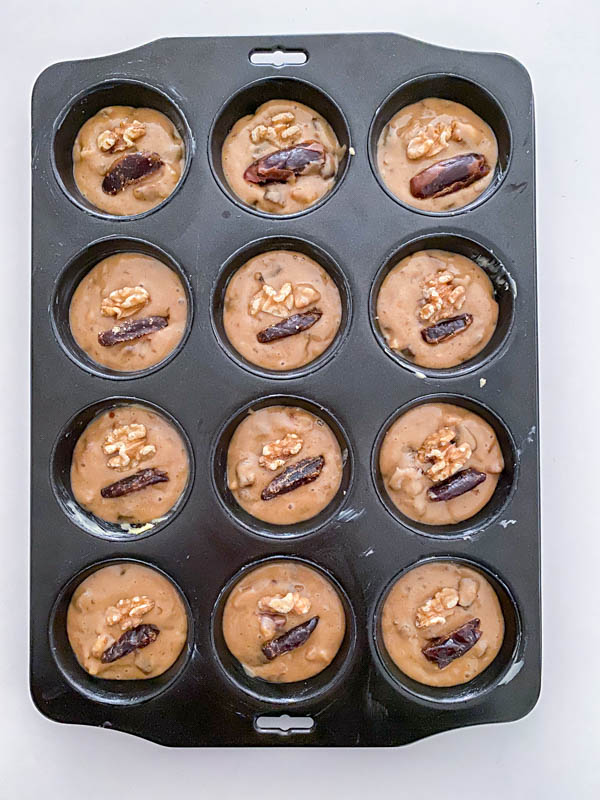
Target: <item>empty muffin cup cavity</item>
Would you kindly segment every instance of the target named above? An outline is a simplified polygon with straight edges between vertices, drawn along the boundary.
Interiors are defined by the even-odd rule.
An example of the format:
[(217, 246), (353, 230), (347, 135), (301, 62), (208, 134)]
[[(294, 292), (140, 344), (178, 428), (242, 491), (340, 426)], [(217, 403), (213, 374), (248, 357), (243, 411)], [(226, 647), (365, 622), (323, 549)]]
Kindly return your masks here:
[(227, 679), (239, 690), (261, 701), (281, 705), (308, 702), (325, 697), (340, 685), (350, 669), (356, 642), (356, 624), (353, 611), (347, 595), (334, 576), (318, 565), (303, 559), (283, 556), (273, 556), (247, 565), (230, 579), (221, 591), (214, 607), (211, 622), (211, 640), (216, 660)]
[(214, 488), (224, 509), (247, 531), (261, 536), (291, 538), (315, 532), (336, 516), (345, 502), (352, 482), (353, 460), (348, 438), (338, 420), (327, 410), (304, 398), (286, 395), (272, 395), (248, 403), (228, 420), (218, 433), (212, 453)]
[(191, 490), (194, 476), (194, 463), (191, 445), (183, 429), (173, 417), (152, 403), (134, 398), (112, 397), (87, 406), (70, 419), (58, 436), (51, 455), (51, 484), (58, 503), (71, 522), (89, 534), (115, 541), (125, 541), (153, 535), (169, 524), (184, 505)]
[(511, 152), (511, 133), (506, 116), (497, 100), (482, 86), (466, 78), (448, 74), (431, 74), (412, 79), (391, 93), (378, 109), (372, 122), (368, 140), (369, 156), (374, 174), (383, 189), (392, 199), (411, 210), (430, 215), (450, 215), (459, 213), (482, 202), (499, 186), (508, 169)]
[(372, 475), (380, 500), (392, 516), (410, 531), (432, 537), (457, 538), (477, 535), (495, 521), (507, 505), (516, 487), (518, 468), (518, 453), (512, 436), (502, 420), (488, 407), (464, 396), (445, 394), (437, 394), (416, 399), (399, 408), (385, 423), (377, 436), (372, 454)]
[[(370, 292), (369, 305), (371, 324), (376, 339), (386, 353), (398, 364), (412, 371), (435, 377), (456, 377), (479, 369), (504, 352), (514, 323), (515, 313), (516, 284), (496, 250), (469, 237), (453, 233), (423, 234), (400, 245), (386, 259), (377, 273)], [(442, 330), (444, 325), (463, 322), (467, 323), (457, 332)], [(424, 339), (432, 331), (433, 339)], [(435, 286), (437, 279), (441, 279), (440, 286)]]
[(487, 567), (464, 557), (430, 556), (410, 565), (394, 576), (382, 593), (376, 605), (372, 625), (372, 642), (377, 663), (392, 686), (410, 699), (445, 706), (476, 701), (506, 680), (511, 670), (517, 668), (522, 655), (522, 638), (520, 613), (512, 593), (501, 577)]
[(52, 158), (55, 175), (63, 191), (77, 206), (96, 215), (124, 219), (143, 216), (161, 207), (171, 199), (182, 184), (188, 172), (194, 146), (192, 134), (183, 112), (174, 100), (160, 89), (135, 80), (111, 79), (82, 92), (69, 103), (55, 122)]
[(344, 114), (334, 100), (316, 86), (294, 78), (280, 77), (259, 80), (242, 88), (227, 101), (216, 116), (209, 135), (209, 158), (215, 178), (226, 195), (242, 208), (264, 216), (295, 216), (315, 209), (333, 194), (344, 177), (349, 161), (350, 133)]
[(213, 289), (211, 307), (211, 319), (216, 338), (227, 355), (241, 367), (264, 377), (289, 379), (307, 374), (323, 366), (337, 353), (347, 334), (351, 317), (351, 294), (346, 278), (335, 260), (320, 247), (306, 240), (294, 237), (273, 236), (249, 243), (233, 254), (224, 265)]

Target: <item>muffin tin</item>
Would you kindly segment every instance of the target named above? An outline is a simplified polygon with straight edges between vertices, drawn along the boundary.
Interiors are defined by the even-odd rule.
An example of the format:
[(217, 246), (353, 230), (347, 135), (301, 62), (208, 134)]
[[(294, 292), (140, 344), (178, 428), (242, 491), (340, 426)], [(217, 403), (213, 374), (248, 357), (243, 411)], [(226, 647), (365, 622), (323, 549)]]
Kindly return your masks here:
[[(533, 104), (530, 80), (522, 65), (507, 56), (451, 51), (388, 33), (289, 37), (165, 39), (113, 56), (51, 66), (38, 78), (33, 94), (31, 690), (38, 709), (53, 720), (119, 729), (167, 745), (400, 745), (449, 728), (521, 718), (536, 704), (540, 681), (539, 475), (537, 372)], [(411, 565), (442, 557), (463, 560), (485, 573), (497, 590), (507, 622), (507, 637), (497, 660), (479, 677), (465, 686), (434, 690), (404, 679), (380, 647), (378, 612), (392, 581)], [(478, 516), (454, 528), (429, 529), (405, 519), (385, 500), (376, 466), (381, 436), (399, 411), (427, 399), (446, 400), (481, 412), (498, 433), (508, 467), (493, 499)], [(337, 658), (322, 674), (305, 683), (276, 685), (249, 679), (224, 647), (219, 618), (233, 578), (264, 559), (296, 557), (325, 571), (338, 585), (347, 616), (347, 634)], [(191, 457), (191, 484), (172, 514), (151, 530), (135, 535), (91, 520), (73, 502), (69, 478), (70, 453), (83, 426), (100, 410), (132, 399), (161, 409), (182, 427)], [(93, 569), (124, 558), (157, 567), (175, 582), (187, 602), (190, 623), (188, 645), (168, 674), (149, 681), (115, 683), (92, 679), (76, 662), (65, 636), (65, 610), (75, 586)], [(487, 348), (469, 364), (442, 371), (421, 370), (387, 349), (373, 313), (377, 290), (386, 272), (404, 255), (424, 247), (447, 248), (475, 258), (495, 282), (500, 308), (499, 328)], [(224, 338), (219, 309), (228, 278), (247, 257), (274, 246), (298, 249), (319, 261), (340, 286), (344, 313), (340, 332), (329, 350), (313, 364), (291, 373), (270, 373), (240, 360)], [(333, 428), (346, 454), (342, 491), (317, 519), (283, 531), (261, 525), (240, 511), (225, 484), (224, 463), (228, 439), (245, 408), (289, 402), (319, 413)], [(122, 375), (97, 368), (75, 346), (68, 328), (68, 303), (77, 281), (103, 256), (131, 249), (154, 254), (184, 276), (191, 309), (188, 335), (168, 360), (145, 372)], [(493, 127), (499, 143), (499, 166), (491, 185), (470, 207), (439, 214), (413, 210), (390, 196), (377, 175), (373, 150), (383, 125), (402, 106), (425, 96), (447, 97), (470, 106)], [(222, 141), (233, 121), (275, 96), (300, 100), (325, 115), (348, 150), (332, 192), (303, 213), (277, 218), (242, 205), (224, 184), (219, 158)], [(80, 125), (101, 107), (118, 104), (156, 107), (172, 119), (186, 142), (186, 167), (178, 188), (159, 207), (134, 217), (113, 217), (90, 207), (77, 191), (72, 178), (71, 147)], [(251, 63), (251, 54), (290, 51), (293, 65), (278, 67)], [(291, 715), (280, 727), (262, 728), (259, 719)]]

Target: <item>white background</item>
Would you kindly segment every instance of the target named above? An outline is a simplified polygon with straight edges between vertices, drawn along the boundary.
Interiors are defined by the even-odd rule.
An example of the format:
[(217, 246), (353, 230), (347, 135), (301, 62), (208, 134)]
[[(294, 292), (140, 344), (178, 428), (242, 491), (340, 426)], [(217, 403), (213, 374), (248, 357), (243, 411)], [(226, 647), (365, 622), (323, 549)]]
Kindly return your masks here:
[[(600, 645), (597, 496), (600, 486), (598, 420), (599, 263), (596, 236), (600, 233), (598, 143), (600, 132), (598, 46), (600, 16), (598, 0), (348, 0), (275, 3), (262, 0), (93, 0), (3, 0), (0, 34), (0, 172), (0, 340), (2, 372), (0, 485), (4, 496), (0, 505), (0, 799), (24, 798), (199, 797), (228, 798), (364, 797), (459, 798), (598, 798), (600, 789), (598, 714), (600, 707)], [(30, 89), (37, 75), (51, 62), (104, 55), (168, 35), (220, 35), (371, 30), (395, 31), (448, 47), (508, 52), (524, 63), (532, 75), (536, 100), (538, 175), (538, 253), (543, 461), (544, 671), (542, 698), (533, 712), (521, 722), (452, 732), (397, 750), (170, 750), (109, 730), (59, 726), (43, 718), (34, 708), (28, 694), (28, 464), (29, 122)]]

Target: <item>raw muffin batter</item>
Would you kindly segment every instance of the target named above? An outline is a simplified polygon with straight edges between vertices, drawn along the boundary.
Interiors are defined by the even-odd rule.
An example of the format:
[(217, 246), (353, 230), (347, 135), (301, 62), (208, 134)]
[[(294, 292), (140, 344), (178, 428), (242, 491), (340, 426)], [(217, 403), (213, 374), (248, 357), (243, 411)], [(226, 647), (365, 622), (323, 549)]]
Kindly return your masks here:
[[(261, 105), (254, 114), (246, 116), (237, 121), (225, 139), (222, 150), (222, 165), (226, 179), (234, 193), (247, 204), (273, 214), (289, 214), (301, 211), (315, 203), (333, 187), (340, 162), (345, 152), (328, 122), (314, 110), (300, 103), (287, 100), (272, 100)], [(249, 170), (256, 162), (279, 151), (287, 151), (280, 157), (274, 157)], [(288, 148), (300, 148), (292, 153)], [(302, 149), (309, 145), (308, 154)]]
[[(167, 116), (154, 109), (123, 106), (105, 107), (85, 122), (76, 137), (73, 149), (74, 176), (77, 186), (84, 197), (96, 207), (113, 215), (135, 215), (146, 211), (156, 206), (172, 193), (181, 178), (184, 162), (184, 144), (176, 128)], [(119, 160), (137, 154), (153, 155), (149, 162), (127, 170), (129, 179), (147, 169), (147, 174), (125, 183), (124, 188), (117, 189), (124, 181), (108, 184), (104, 181)]]
[[(491, 128), (478, 115), (462, 104), (438, 98), (428, 98), (401, 109), (383, 129), (378, 143), (377, 158), (379, 173), (390, 191), (405, 203), (423, 210), (439, 212), (460, 208), (474, 201), (489, 185), (494, 175), (498, 157), (497, 141)], [(474, 177), (478, 178), (460, 188), (464, 168), (455, 162), (415, 179), (411, 185), (411, 180), (424, 170), (449, 159), (474, 154), (480, 159), (470, 159), (469, 181)], [(420, 196), (425, 185), (425, 196)]]
[[(494, 288), (486, 273), (471, 260), (459, 254), (436, 250), (424, 250), (402, 259), (387, 275), (380, 288), (377, 300), (377, 317), (379, 326), (389, 346), (417, 365), (437, 369), (452, 367), (472, 358), (483, 349), (493, 335), (498, 320), (498, 305), (494, 299)], [(465, 326), (453, 334), (451, 325), (457, 322)], [(450, 321), (447, 333), (442, 329)], [(441, 322), (438, 341), (436, 334)], [(433, 339), (426, 342), (424, 335)]]
[[(92, 420), (81, 434), (74, 449), (71, 468), (71, 487), (76, 501), (87, 511), (108, 522), (120, 524), (133, 524), (148, 523), (164, 516), (178, 500), (187, 485), (189, 474), (188, 456), (185, 444), (175, 427), (160, 414), (135, 404), (127, 404), (104, 412)], [(102, 489), (142, 472), (144, 482), (157, 478), (153, 483), (120, 495), (112, 491), (104, 492), (111, 496), (103, 496)]]
[[(100, 568), (80, 583), (73, 594), (67, 613), (67, 631), (70, 644), (80, 665), (90, 674), (99, 678), (115, 680), (127, 680), (153, 678), (165, 672), (177, 659), (185, 644), (187, 636), (187, 615), (179, 593), (172, 583), (156, 570), (139, 564), (124, 562)], [(128, 640), (143, 645), (118, 656), (123, 649), (114, 645), (122, 638), (120, 645)]]
[[(288, 526), (314, 517), (332, 501), (340, 486), (343, 468), (342, 452), (335, 436), (329, 427), (322, 419), (303, 409), (290, 406), (273, 405), (249, 413), (236, 429), (230, 442), (227, 457), (227, 478), (229, 487), (240, 506), (257, 519), (276, 525)], [(310, 473), (311, 479), (288, 491), (271, 496), (268, 488), (279, 476), (291, 474), (287, 471), (296, 465), (304, 474)]]
[[(138, 253), (119, 253), (103, 259), (83, 278), (74, 293), (70, 304), (69, 319), (72, 334), (78, 345), (97, 363), (115, 370), (126, 372), (146, 369), (164, 360), (179, 343), (185, 332), (188, 314), (186, 294), (178, 275), (158, 259)], [(167, 325), (149, 334), (109, 346), (102, 346), (98, 337), (100, 333), (129, 322), (157, 316), (166, 318)]]
[[(409, 410), (393, 423), (384, 437), (379, 456), (379, 466), (385, 488), (394, 505), (410, 519), (429, 525), (444, 525), (456, 523), (470, 518), (486, 505), (492, 496), (504, 466), (503, 456), (493, 428), (479, 416), (461, 407), (445, 403), (425, 403)], [(435, 499), (431, 495), (440, 494), (443, 499)]]
[[(333, 340), (339, 328), (342, 310), (339, 292), (334, 281), (318, 263), (304, 254), (291, 251), (279, 250), (264, 253), (252, 258), (233, 275), (227, 287), (224, 303), (223, 320), (226, 334), (233, 347), (247, 360), (263, 368), (274, 370), (286, 370), (298, 368), (312, 361), (324, 352)], [(256, 336), (261, 332), (287, 319), (292, 323), (297, 320), (300, 328), (298, 332), (262, 343)], [(311, 325), (302, 330), (305, 319)]]
[[(322, 573), (299, 562), (286, 560), (259, 566), (243, 577), (233, 588), (227, 600), (223, 615), (223, 633), (228, 648), (250, 676), (258, 677), (270, 682), (289, 682), (305, 680), (319, 673), (331, 663), (338, 651), (345, 634), (345, 613), (337, 592), (331, 583)], [(261, 648), (299, 625), (303, 625), (305, 631), (314, 626), (307, 639), (301, 632), (299, 639), (304, 641), (293, 649), (274, 656), (273, 651), (281, 641), (267, 650), (271, 660)], [(318, 623), (310, 622), (316, 618)]]
[[(460, 564), (448, 561), (427, 563), (412, 569), (401, 577), (393, 586), (383, 606), (381, 625), (384, 643), (388, 654), (401, 671), (418, 682), (432, 686), (454, 686), (470, 681), (490, 664), (499, 652), (504, 636), (504, 620), (496, 593), (480, 572)], [(472, 621), (471, 632), (467, 631), (469, 641), (457, 651), (457, 657), (447, 663), (443, 652), (438, 652), (434, 661), (425, 656), (423, 649), (440, 643), (432, 640), (445, 637)], [(429, 650), (430, 657), (436, 655)]]

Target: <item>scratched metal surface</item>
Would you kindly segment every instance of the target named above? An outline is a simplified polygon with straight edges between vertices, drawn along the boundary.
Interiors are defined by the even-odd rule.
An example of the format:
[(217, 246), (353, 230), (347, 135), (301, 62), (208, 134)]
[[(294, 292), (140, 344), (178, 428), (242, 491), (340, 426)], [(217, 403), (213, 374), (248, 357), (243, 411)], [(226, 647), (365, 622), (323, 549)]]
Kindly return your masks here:
[[(540, 679), (538, 440), (533, 105), (530, 81), (522, 66), (506, 56), (449, 51), (389, 33), (283, 37), (166, 39), (104, 58), (53, 65), (40, 76), (33, 93), (33, 313), (31, 571), (31, 689), (39, 710), (57, 721), (112, 727), (168, 745), (399, 745), (450, 728), (520, 718), (536, 703)], [(514, 324), (502, 351), (475, 371), (450, 377), (425, 377), (394, 362), (375, 339), (369, 316), (369, 294), (380, 266), (403, 242), (425, 234), (455, 234), (475, 240), (501, 259), (514, 283)], [(461, 536), (426, 537), (394, 519), (378, 498), (371, 466), (374, 443), (383, 423), (401, 406), (423, 396), (442, 394), (465, 396), (486, 405), (503, 420), (514, 440), (519, 476), (509, 501), (492, 522), (484, 518)], [(64, 511), (52, 492), (52, 448), (68, 420), (88, 405), (115, 395), (138, 398), (156, 404), (174, 416), (190, 438), (196, 473), (189, 497), (175, 518), (152, 535), (118, 541), (85, 533)], [(437, 72), (460, 75), (484, 86), (500, 103), (513, 134), (510, 161), (502, 182), (471, 210), (443, 217), (420, 214), (395, 203), (377, 183), (368, 159), (368, 131), (377, 108), (394, 89), (414, 77)], [(289, 219), (270, 219), (242, 209), (221, 190), (208, 159), (210, 128), (221, 106), (240, 88), (261, 77), (308, 80), (334, 98), (344, 112), (355, 152), (337, 191), (314, 211)], [(397, 684), (374, 646), (375, 608), (392, 576), (417, 560), (438, 554), (474, 560), (505, 583), (515, 601), (521, 634), (482, 691), (458, 690), (441, 697), (421, 697)], [(235, 364), (220, 345), (211, 323), (211, 296), (223, 264), (247, 242), (269, 236), (299, 237), (324, 249), (339, 264), (351, 289), (352, 311), (346, 335), (332, 359), (315, 371), (285, 380), (257, 375)], [(65, 327), (52, 329), (52, 296), (68, 262), (102, 237), (134, 237), (161, 248), (180, 265), (189, 280), (196, 313), (184, 349), (162, 369), (124, 382), (92, 374), (67, 356), (59, 340)], [(346, 433), (352, 457), (352, 484), (334, 515), (319, 530), (299, 538), (257, 536), (235, 520), (218, 497), (212, 480), (217, 431), (248, 402), (278, 394), (299, 396), (331, 411)], [(75, 205), (58, 183), (51, 164), (55, 122), (72, 99), (104, 80), (132, 79), (158, 88), (181, 109), (191, 131), (192, 158), (185, 182), (163, 207), (142, 217), (121, 220), (93, 214)], [(333, 574), (349, 601), (349, 634), (341, 657), (321, 683), (268, 693), (264, 686), (251, 695), (241, 676), (225, 672), (215, 624), (215, 604), (223, 587), (245, 564), (276, 555), (303, 557)], [(77, 673), (55, 617), (52, 640), (49, 631), (53, 608), (64, 607), (75, 575), (101, 560), (126, 557), (161, 567), (183, 589), (193, 622), (188, 649), (175, 673), (159, 688), (133, 687), (111, 702)], [(311, 730), (291, 737), (256, 732), (256, 716), (284, 712), (314, 718)], [(247, 58), (252, 47), (306, 48), (307, 64), (280, 69), (252, 65)]]

